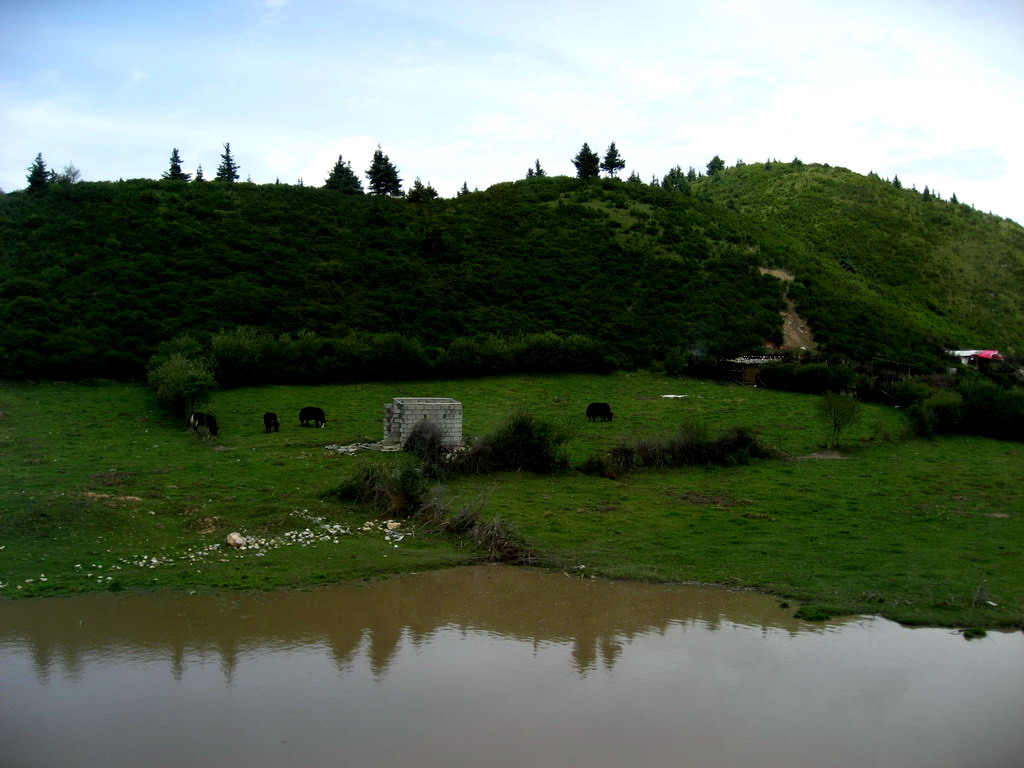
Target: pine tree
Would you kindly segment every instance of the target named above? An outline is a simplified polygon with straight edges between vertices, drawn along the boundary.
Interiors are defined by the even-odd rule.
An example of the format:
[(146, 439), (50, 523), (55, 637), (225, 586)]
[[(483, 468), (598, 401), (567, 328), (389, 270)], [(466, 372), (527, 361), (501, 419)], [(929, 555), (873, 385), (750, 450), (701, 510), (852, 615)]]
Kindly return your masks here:
[(239, 167), (234, 161), (230, 149), (230, 143), (224, 143), (224, 152), (221, 156), (221, 162), (217, 170), (215, 180), (223, 182), (232, 183), (236, 182), (239, 177)]
[(573, 163), (577, 170), (577, 176), (581, 179), (587, 179), (598, 178), (600, 169), (600, 159), (598, 155), (590, 149), (586, 141), (579, 152), (573, 159)]
[(615, 177), (618, 172), (625, 168), (626, 164), (617, 150), (614, 140), (609, 146), (607, 150), (604, 158), (600, 165), (600, 169), (607, 173), (611, 177)]
[(540, 164), (539, 159), (536, 159), (533, 171), (533, 175), (536, 177), (546, 177), (548, 174), (543, 169)]
[(898, 177), (898, 175), (894, 175), (892, 182), (892, 185), (897, 189), (902, 189), (903, 186)]
[(716, 154), (707, 165), (707, 175), (712, 176), (716, 173), (725, 169), (725, 162)]
[(401, 180), (397, 169), (384, 154), (379, 146), (374, 153), (370, 167), (366, 173), (369, 183), (369, 193), (373, 195), (398, 197), (402, 195)]
[(456, 196), (462, 197), (460, 196), (468, 195), (470, 192), (468, 185), (465, 180), (463, 184)]
[(344, 161), (340, 154), (336, 163), (325, 181), (324, 188), (333, 189), (348, 194), (364, 194), (363, 185), (357, 175), (352, 171), (350, 163)]
[(195, 174), (194, 182), (205, 182), (206, 180), (204, 176), (201, 164), (197, 166), (196, 176)]
[(411, 202), (418, 203), (425, 203), (437, 198), (438, 194), (434, 188), (429, 183), (424, 185), (417, 176), (406, 198)]
[(41, 153), (38, 153), (32, 164), (28, 169), (27, 179), (29, 192), (38, 192), (46, 189), (49, 185), (51, 181), (51, 175), (47, 169)]
[(181, 160), (178, 149), (174, 147), (170, 158), (169, 169), (162, 175), (161, 179), (172, 181), (181, 181), (188, 182), (191, 178), (191, 174), (184, 173), (181, 168)]
[(678, 164), (668, 172), (664, 177), (661, 183), (662, 188), (678, 191), (686, 194), (690, 194), (690, 188), (687, 176)]
[(632, 183), (641, 184), (643, 183), (641, 178), (635, 169), (630, 175), (627, 180), (628, 183)]
[(691, 165), (687, 172), (686, 176), (686, 180), (691, 183), (696, 181), (698, 179), (698, 175), (695, 169)]
[(527, 170), (525, 178), (530, 179), (534, 177), (534, 169), (531, 165)]

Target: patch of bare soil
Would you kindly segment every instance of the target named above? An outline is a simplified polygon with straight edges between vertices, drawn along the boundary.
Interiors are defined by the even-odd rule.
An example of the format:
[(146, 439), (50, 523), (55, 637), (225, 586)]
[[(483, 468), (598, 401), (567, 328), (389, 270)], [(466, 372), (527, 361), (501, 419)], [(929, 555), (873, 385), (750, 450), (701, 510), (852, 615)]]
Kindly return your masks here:
[(846, 459), (847, 457), (837, 451), (824, 449), (808, 455), (799, 457), (797, 458), (801, 460), (808, 459), (837, 460)]
[[(788, 297), (788, 286), (782, 295), (787, 307), (786, 311), (781, 313), (783, 317), (783, 343), (782, 348), (793, 350), (806, 349), (812, 351), (816, 350), (816, 345), (809, 327), (797, 314), (795, 303)], [(793, 274), (781, 269), (773, 269), (758, 267), (761, 274), (770, 275), (786, 283), (792, 282), (795, 278)]]
[(708, 506), (724, 507), (743, 506), (753, 504), (751, 500), (739, 500), (723, 495), (708, 495), (693, 491), (682, 493), (671, 491), (666, 491), (665, 495), (682, 501), (689, 504)]
[(93, 500), (108, 500), (111, 502), (136, 502), (143, 501), (142, 497), (122, 495), (116, 495), (91, 492), (83, 492), (81, 496)]

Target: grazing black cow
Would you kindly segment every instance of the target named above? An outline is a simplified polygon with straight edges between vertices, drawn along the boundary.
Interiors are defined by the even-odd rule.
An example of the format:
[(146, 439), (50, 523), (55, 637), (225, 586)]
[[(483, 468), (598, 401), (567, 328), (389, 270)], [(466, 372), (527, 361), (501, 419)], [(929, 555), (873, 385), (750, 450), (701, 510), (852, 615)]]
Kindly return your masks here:
[(612, 421), (613, 415), (609, 403), (591, 403), (587, 406), (586, 415), (589, 421), (593, 422), (599, 420), (603, 422)]
[(272, 412), (266, 412), (263, 417), (264, 424), (266, 433), (275, 432), (279, 432), (280, 425), (277, 414)]
[(311, 426), (309, 422), (314, 422), (316, 427), (321, 428), (325, 426), (327, 420), (324, 411), (318, 407), (305, 407), (301, 409), (299, 416), (300, 426), (304, 427)]
[(196, 412), (191, 415), (190, 424), (191, 428), (198, 434), (202, 434), (215, 437), (219, 435), (219, 428), (216, 419), (213, 414), (208, 414), (200, 412)]

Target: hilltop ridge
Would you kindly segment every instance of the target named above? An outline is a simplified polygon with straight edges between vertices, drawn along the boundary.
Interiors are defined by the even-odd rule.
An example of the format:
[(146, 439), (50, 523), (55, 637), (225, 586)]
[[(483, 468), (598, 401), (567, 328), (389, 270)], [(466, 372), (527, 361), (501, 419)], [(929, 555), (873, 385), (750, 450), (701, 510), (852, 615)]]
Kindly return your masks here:
[(461, 339), (549, 334), (587, 340), (614, 367), (646, 366), (673, 352), (723, 357), (785, 346), (785, 318), (824, 355), (862, 360), (878, 357), (924, 366), (937, 365), (947, 347), (995, 347), (1017, 356), (1024, 339), (1024, 229), (1013, 222), (825, 164), (773, 163), (734, 166), (673, 189), (630, 181), (541, 177), (507, 182), (454, 198), (419, 201), (345, 194), (329, 189), (297, 186), (135, 180), (54, 185), (40, 193), (16, 192), (0, 197), (0, 364), (10, 377), (139, 377), (158, 344), (188, 333), (201, 341), (222, 330), (247, 326), (275, 336), (305, 333), (321, 341), (414, 344), (430, 360)]

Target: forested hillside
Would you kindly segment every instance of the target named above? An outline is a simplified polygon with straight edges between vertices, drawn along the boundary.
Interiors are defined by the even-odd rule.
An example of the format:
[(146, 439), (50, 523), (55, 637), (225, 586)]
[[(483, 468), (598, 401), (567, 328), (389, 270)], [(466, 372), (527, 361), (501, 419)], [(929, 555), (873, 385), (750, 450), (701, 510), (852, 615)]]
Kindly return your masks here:
[[(794, 301), (823, 354), (864, 359), (882, 357), (926, 366), (939, 362), (944, 347), (986, 346), (1017, 354), (1024, 336), (1024, 231), (1014, 223), (837, 168), (776, 163), (735, 167), (673, 188), (609, 179), (531, 178), (448, 199), (420, 200), (348, 194), (330, 188), (143, 180), (66, 184), (0, 196), (0, 367), (7, 377), (141, 377), (158, 344), (186, 334), (208, 346), (212, 335), (245, 327), (265, 338), (303, 339), (311, 360), (336, 359), (321, 371), (343, 370), (345, 348), (413, 349), (426, 366), (471, 339), (512, 339), (531, 334), (574, 340), (586, 368), (647, 366), (674, 351), (720, 357), (781, 345), (784, 296)], [(784, 282), (758, 268), (783, 269), (795, 278)]]

